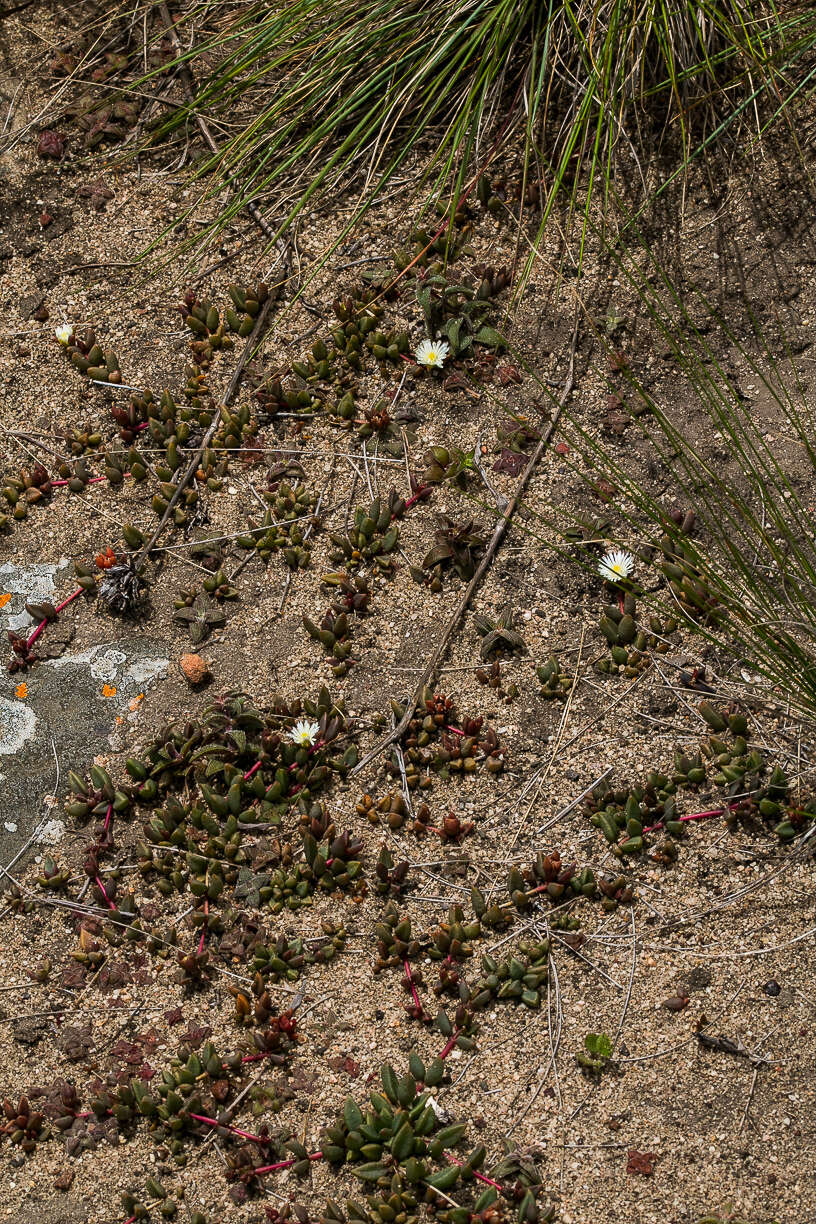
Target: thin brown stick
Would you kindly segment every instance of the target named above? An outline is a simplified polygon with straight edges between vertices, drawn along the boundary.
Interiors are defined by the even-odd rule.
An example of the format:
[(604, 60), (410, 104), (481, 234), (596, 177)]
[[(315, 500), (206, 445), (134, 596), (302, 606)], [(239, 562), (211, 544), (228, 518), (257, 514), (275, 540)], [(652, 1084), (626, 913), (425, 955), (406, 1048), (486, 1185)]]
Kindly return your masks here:
[(485, 553), (448, 623), (440, 641), (427, 664), (401, 719), (392, 730), (371, 749), (351, 771), (352, 775), (358, 773), (392, 743), (403, 735), (415, 713), (425, 688), (434, 678), (449, 648), (450, 642), (476, 591), (502, 543), (534, 470), (545, 452), (553, 436), (562, 412), (573, 389), (575, 378), (575, 358), (577, 346), (579, 321), (576, 316), (570, 346), (568, 374), (554, 412), (518, 484), (512, 500), (499, 518)]

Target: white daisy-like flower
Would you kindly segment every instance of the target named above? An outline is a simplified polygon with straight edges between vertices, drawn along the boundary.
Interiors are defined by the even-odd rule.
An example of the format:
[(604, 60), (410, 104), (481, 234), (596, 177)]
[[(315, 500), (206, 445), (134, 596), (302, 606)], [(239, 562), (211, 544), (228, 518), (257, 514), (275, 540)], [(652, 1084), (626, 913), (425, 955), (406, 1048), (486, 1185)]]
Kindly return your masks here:
[(450, 350), (449, 344), (444, 341), (434, 341), (430, 339), (423, 339), (415, 350), (415, 358), (418, 364), (431, 368), (442, 368)]
[(319, 727), (318, 723), (301, 720), (290, 730), (289, 735), (290, 739), (296, 744), (303, 747), (309, 747), (313, 745), (317, 739), (319, 731)]
[(67, 345), (73, 333), (73, 329), (72, 326), (66, 323), (55, 328), (55, 335), (58, 342), (62, 345)]
[(601, 577), (611, 583), (616, 583), (629, 578), (633, 570), (635, 559), (631, 553), (621, 550), (610, 550), (600, 560), (598, 570)]

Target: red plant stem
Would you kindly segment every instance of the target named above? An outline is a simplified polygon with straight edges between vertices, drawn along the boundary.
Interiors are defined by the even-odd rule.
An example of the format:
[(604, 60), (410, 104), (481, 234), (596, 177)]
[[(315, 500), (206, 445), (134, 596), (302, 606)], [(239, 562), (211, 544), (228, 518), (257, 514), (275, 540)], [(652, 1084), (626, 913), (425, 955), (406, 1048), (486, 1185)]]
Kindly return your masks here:
[(409, 961), (405, 958), (404, 963), (404, 968), (407, 980), (409, 984), (413, 1000), (418, 1011), (422, 1014), (423, 1010), (411, 972)]
[(225, 1123), (221, 1123), (214, 1119), (207, 1116), (190, 1113), (188, 1116), (192, 1119), (214, 1127), (219, 1127), (248, 1140), (258, 1143), (262, 1146), (266, 1146), (269, 1142), (268, 1138), (266, 1139)]
[(208, 900), (205, 898), (204, 907), (205, 920), (203, 927), (200, 941), (198, 946), (198, 950), (197, 954), (200, 956), (203, 952), (207, 931), (208, 905)]
[(137, 1217), (133, 1215), (127, 1219), (124, 1223), (125, 1224), (133, 1224)]
[[(259, 1175), (284, 1169), (291, 1167), (299, 1161), (295, 1157), (267, 1166), (260, 1167), (253, 1170), (254, 1175)], [(323, 1153), (320, 1151), (307, 1156), (310, 1161), (315, 1161), (323, 1158)]]
[(430, 490), (430, 485), (421, 485), (417, 491), (405, 502), (405, 510), (409, 509)]
[(110, 910), (117, 913), (116, 907), (110, 900), (107, 894), (103, 883), (100, 877), (96, 874), (95, 881), (103, 896)]
[(274, 1052), (272, 1051), (267, 1051), (244, 1056), (241, 1060), (242, 1064), (261, 1060), (268, 1057), (272, 1057)]
[(624, 597), (622, 593), (619, 593), (618, 599), (619, 605), (620, 614), (624, 614)]
[(113, 810), (113, 803), (111, 802), (108, 806), (105, 818), (104, 825), (104, 832), (107, 833), (109, 829), (111, 823)]
[[(42, 633), (49, 622), (47, 617), (35, 628), (29, 637), (26, 642), (26, 648), (30, 649)], [(84, 588), (79, 587), (67, 598), (54, 608), (56, 615), (60, 612), (82, 593)]]
[(444, 1060), (453, 1049), (460, 1034), (460, 1030), (457, 1028), (443, 1048), (439, 1055), (440, 1060)]
[(261, 761), (257, 761), (243, 776), (243, 780), (246, 781), (250, 779), (261, 767), (262, 763)]
[[(729, 810), (733, 810), (739, 807), (739, 803), (732, 803), (722, 807), (692, 814), (683, 815), (675, 818), (681, 822), (687, 822), (700, 820), (716, 816), (722, 815)], [(664, 822), (661, 821), (643, 830), (644, 834), (664, 827)]]
[[(504, 1188), (497, 1182), (474, 1169), (472, 1171), (475, 1178), (483, 1183), (491, 1186), (504, 1193)], [(464, 1163), (453, 1157), (452, 1155), (448, 1154), (447, 1157), (450, 1162), (460, 1167), (464, 1167)]]
[[(68, 485), (69, 481), (68, 479), (59, 479), (50, 482), (52, 488), (61, 487)], [(90, 477), (85, 483), (90, 484), (98, 483), (107, 480), (107, 476)], [(132, 473), (127, 472), (122, 475), (128, 478)]]
[(456, 727), (449, 724), (444, 729), (455, 734), (464, 738), (466, 732)]

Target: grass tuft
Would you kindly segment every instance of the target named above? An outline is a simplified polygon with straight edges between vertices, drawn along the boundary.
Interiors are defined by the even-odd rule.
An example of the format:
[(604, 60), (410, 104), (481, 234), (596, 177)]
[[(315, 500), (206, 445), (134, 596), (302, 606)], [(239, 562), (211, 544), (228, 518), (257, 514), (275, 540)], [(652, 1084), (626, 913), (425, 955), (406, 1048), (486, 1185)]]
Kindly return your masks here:
[[(185, 127), (195, 112), (221, 132), (219, 152), (203, 158), (196, 171), (214, 197), (228, 184), (236, 191), (204, 233), (205, 239), (219, 233), (250, 200), (267, 202), (282, 235), (302, 211), (338, 187), (352, 185), (358, 196), (342, 232), (347, 233), (402, 170), (408, 170), (423, 198), (459, 199), (507, 148), (515, 150), (523, 199), (539, 209), (542, 227), (556, 204), (565, 200), (586, 222), (591, 202), (613, 191), (619, 150), (626, 148), (628, 173), (637, 165), (644, 195), (654, 149), (669, 151), (667, 178), (676, 177), (699, 151), (724, 138), (746, 113), (760, 115), (759, 103), (769, 97), (768, 123), (786, 113), (789, 99), (811, 85), (806, 56), (816, 41), (816, 18), (808, 6), (783, 18), (769, 0), (466, 0), (444, 5), (426, 0), (296, 0), (282, 8), (264, 3), (240, 7), (222, 2), (200, 6), (174, 21), (181, 45), (190, 46), (168, 68), (187, 64), (197, 85), (194, 99), (169, 111), (153, 135), (158, 140)], [(132, 84), (138, 91), (168, 65)]]

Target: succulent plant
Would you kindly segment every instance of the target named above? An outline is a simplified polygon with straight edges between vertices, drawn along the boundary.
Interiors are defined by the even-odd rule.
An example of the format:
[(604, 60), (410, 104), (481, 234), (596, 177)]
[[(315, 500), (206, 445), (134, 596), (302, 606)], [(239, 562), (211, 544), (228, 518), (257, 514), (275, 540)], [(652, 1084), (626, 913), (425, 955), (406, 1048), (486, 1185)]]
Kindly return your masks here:
[(678, 629), (676, 621), (670, 618), (664, 622), (654, 615), (650, 616), (648, 632), (638, 626), (635, 598), (630, 591), (622, 595), (620, 603), (606, 605), (598, 626), (609, 644), (610, 656), (595, 663), (595, 671), (621, 674), (628, 677), (635, 677), (650, 662), (646, 651), (653, 650), (665, 654), (671, 646), (666, 639)]
[(482, 639), (479, 651), (481, 659), (485, 661), (493, 657), (503, 657), (526, 652), (526, 647), (523, 637), (513, 626), (513, 614), (510, 604), (506, 603), (495, 618), (482, 614), (475, 614), (473, 620), (474, 626)]
[(612, 1042), (605, 1033), (598, 1034), (591, 1033), (586, 1036), (583, 1049), (578, 1051), (575, 1055), (575, 1060), (584, 1072), (593, 1078), (599, 1078), (609, 1065), (613, 1053)]
[(113, 613), (123, 615), (133, 614), (138, 610), (147, 587), (145, 581), (141, 576), (131, 557), (124, 555), (118, 559), (116, 564), (105, 570), (99, 588), (99, 597), (103, 604)]
[(571, 689), (573, 682), (573, 678), (566, 675), (561, 671), (561, 665), (553, 654), (547, 661), (536, 668), (536, 675), (541, 685), (539, 692), (541, 696), (548, 700), (557, 699), (564, 699)]
[(496, 274), (490, 268), (491, 276), (482, 276), (477, 288), (462, 284), (449, 282), (442, 273), (432, 273), (423, 280), (417, 290), (417, 301), (425, 317), (426, 331), (429, 336), (442, 336), (449, 344), (453, 358), (471, 354), (474, 343), (498, 350), (503, 344), (501, 336), (487, 321), (493, 310), (489, 300), (493, 288), (503, 281), (502, 274)]
[(330, 533), (330, 538), (336, 549), (328, 555), (334, 564), (342, 564), (348, 571), (370, 562), (382, 571), (390, 571), (393, 566), (393, 553), (397, 546), (399, 538), (399, 526), (391, 521), (405, 510), (405, 502), (392, 490), (386, 503), (377, 496), (368, 507), (359, 507), (355, 510), (352, 527), (346, 536), (336, 533)]
[(475, 571), (478, 557), (487, 542), (484, 535), (476, 528), (474, 518), (458, 522), (443, 514), (434, 537), (434, 544), (422, 560), (420, 572), (427, 571), (431, 589), (440, 589), (442, 569), (448, 567), (452, 568), (463, 581), (471, 580)]
[(173, 619), (185, 625), (191, 642), (195, 645), (201, 644), (209, 635), (213, 629), (220, 628), (226, 623), (226, 614), (204, 595), (196, 595), (190, 603), (183, 602), (181, 606), (176, 609)]

